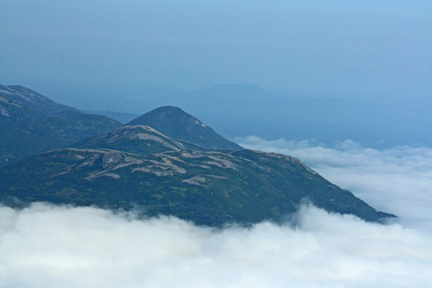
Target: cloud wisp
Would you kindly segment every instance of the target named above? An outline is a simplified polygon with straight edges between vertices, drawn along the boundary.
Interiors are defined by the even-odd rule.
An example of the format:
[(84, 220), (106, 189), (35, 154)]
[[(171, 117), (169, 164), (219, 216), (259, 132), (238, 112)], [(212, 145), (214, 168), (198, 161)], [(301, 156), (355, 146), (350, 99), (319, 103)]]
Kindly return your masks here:
[(399, 215), (399, 222), (388, 225), (367, 223), (351, 215), (330, 214), (313, 206), (304, 205), (291, 221), (279, 226), (268, 222), (259, 223), (250, 228), (232, 226), (217, 230), (206, 227), (200, 227), (173, 217), (163, 217), (140, 220), (135, 212), (115, 212), (91, 207), (74, 207), (35, 203), (22, 211), (0, 206), (0, 287), (72, 287), (288, 287), (432, 287), (432, 239), (431, 186), (431, 148), (398, 147), (382, 151), (360, 147), (349, 140), (333, 148), (314, 146), (307, 142), (267, 141), (254, 137), (236, 139), (242, 145), (249, 148), (288, 154), (299, 158), (329, 180), (342, 187), (349, 189), (376, 208)]
[(377, 209), (399, 216), (399, 221), (407, 227), (422, 227), (432, 232), (432, 148), (420, 147), (401, 146), (381, 151), (369, 148), (365, 148), (352, 141), (345, 141), (334, 147), (324, 147), (312, 144), (307, 141), (286, 141), (282, 139), (273, 141), (267, 141), (255, 136), (241, 138), (235, 140), (245, 148), (287, 154), (300, 159), (324, 177), (342, 188), (347, 189)]

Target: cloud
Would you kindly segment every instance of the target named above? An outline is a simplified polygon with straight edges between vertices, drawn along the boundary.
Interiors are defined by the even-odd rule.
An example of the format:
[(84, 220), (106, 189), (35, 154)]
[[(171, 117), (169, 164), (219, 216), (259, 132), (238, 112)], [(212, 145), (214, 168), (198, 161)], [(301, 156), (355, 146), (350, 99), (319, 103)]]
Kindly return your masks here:
[(115, 214), (109, 211), (95, 208), (76, 208), (35, 203), (30, 207), (20, 211), (5, 207), (0, 208), (1, 229), (0, 236), (0, 287), (288, 287), (429, 287), (432, 282), (432, 235), (396, 224), (386, 226), (364, 222), (352, 216), (330, 214), (314, 207), (303, 207), (298, 214), (297, 225), (278, 226), (264, 222), (249, 229), (234, 227), (218, 230), (197, 226), (175, 218), (164, 217), (138, 221), (133, 212)]
[(270, 287), (432, 287), (432, 238), (430, 202), (431, 152), (430, 148), (398, 147), (382, 151), (364, 148), (348, 140), (336, 147), (319, 147), (307, 142), (267, 141), (254, 137), (238, 139), (241, 145), (257, 149), (280, 152), (298, 157), (331, 181), (344, 188), (348, 188), (379, 209), (399, 215), (399, 223), (384, 225), (365, 222), (351, 215), (330, 214), (313, 206), (304, 205), (292, 220), (281, 226), (265, 222), (246, 228), (232, 226), (221, 229), (203, 228), (170, 216), (140, 220), (135, 212), (117, 212), (89, 207), (56, 206), (44, 203), (35, 203), (22, 211), (0, 206), (0, 287), (67, 287)]
[(280, 153), (299, 158), (309, 166), (330, 181), (345, 189), (349, 190), (375, 208), (380, 210), (398, 215), (401, 223), (408, 227), (422, 227), (432, 232), (432, 149), (425, 147), (400, 146), (381, 151), (369, 148), (365, 148), (350, 140), (343, 142), (334, 147), (327, 147), (319, 146), (308, 141), (286, 141), (282, 139), (273, 141), (267, 141), (254, 136), (242, 138), (237, 138), (236, 141), (245, 148)]

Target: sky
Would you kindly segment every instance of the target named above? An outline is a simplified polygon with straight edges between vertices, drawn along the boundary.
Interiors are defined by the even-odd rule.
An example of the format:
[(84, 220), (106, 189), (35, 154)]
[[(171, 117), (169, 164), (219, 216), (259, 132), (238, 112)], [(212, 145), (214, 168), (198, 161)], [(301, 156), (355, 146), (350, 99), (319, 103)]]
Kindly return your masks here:
[(254, 136), (236, 140), (249, 148), (285, 153), (299, 157), (323, 176), (344, 189), (348, 189), (377, 209), (399, 215), (397, 221), (385, 225), (365, 222), (350, 215), (331, 214), (310, 205), (304, 205), (292, 220), (281, 225), (264, 222), (245, 229), (234, 225), (217, 230), (199, 226), (174, 218), (164, 217), (141, 220), (137, 219), (136, 212), (117, 212), (89, 207), (56, 206), (44, 203), (35, 203), (22, 211), (0, 206), (0, 286), (9, 288), (42, 287), (97, 287), (268, 287), (345, 287), (349, 288), (372, 287), (432, 287), (432, 148), (397, 147), (381, 151), (363, 147), (349, 140), (337, 147), (329, 148), (313, 145), (306, 141), (299, 142), (279, 140), (267, 141)]
[(257, 85), (275, 94), (296, 97), (333, 97), (363, 102), (428, 105), (432, 102), (432, 2), (427, 0), (342, 1), (338, 0), (293, 1), (289, 0), (249, 1), (242, 0), (230, 1), (136, 1), (102, 0), (50, 1), (0, 0), (0, 83), (6, 85), (19, 84), (30, 88), (58, 102), (85, 110), (110, 110), (126, 112), (123, 102), (136, 97), (158, 97), (201, 89), (221, 84), (250, 84)]

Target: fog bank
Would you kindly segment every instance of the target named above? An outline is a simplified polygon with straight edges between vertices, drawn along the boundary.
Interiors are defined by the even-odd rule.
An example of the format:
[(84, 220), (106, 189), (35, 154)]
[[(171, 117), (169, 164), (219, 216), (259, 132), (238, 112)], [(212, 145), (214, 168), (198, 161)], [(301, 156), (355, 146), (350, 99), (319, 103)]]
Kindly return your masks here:
[(0, 287), (210, 287), (286, 287), (290, 285), (302, 287), (429, 287), (432, 283), (432, 235), (428, 232), (405, 228), (398, 224), (386, 226), (364, 222), (351, 216), (333, 215), (313, 207), (303, 207), (298, 215), (297, 226), (278, 226), (268, 223), (261, 223), (250, 229), (232, 227), (216, 231), (209, 228), (195, 226), (175, 218), (165, 217), (143, 221), (135, 219), (134, 213), (116, 214), (102, 209), (61, 207), (38, 203), (19, 212), (5, 207), (0, 208), (1, 230)]

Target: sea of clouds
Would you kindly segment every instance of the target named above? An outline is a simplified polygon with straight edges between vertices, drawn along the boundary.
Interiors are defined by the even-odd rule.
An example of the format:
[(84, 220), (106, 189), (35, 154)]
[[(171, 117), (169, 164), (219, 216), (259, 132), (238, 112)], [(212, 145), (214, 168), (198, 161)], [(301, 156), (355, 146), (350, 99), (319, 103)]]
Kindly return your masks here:
[(350, 140), (333, 147), (324, 147), (305, 142), (283, 141), (266, 141), (256, 137), (236, 138), (238, 143), (247, 148), (285, 154), (297, 157), (330, 181), (350, 191), (377, 209), (398, 215), (397, 222), (387, 225), (367, 223), (351, 215), (330, 214), (311, 205), (304, 205), (295, 217), (295, 225), (289, 223), (279, 226), (265, 222), (246, 228), (232, 226), (217, 230), (192, 224), (172, 217), (167, 217), (139, 220), (135, 212), (114, 213), (110, 211), (89, 207), (73, 207), (36, 203), (26, 209), (18, 210), (0, 206), (0, 287), (212, 287), (432, 287), (432, 149), (417, 147), (397, 147), (382, 151), (362, 147)]

